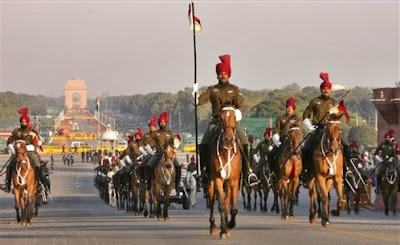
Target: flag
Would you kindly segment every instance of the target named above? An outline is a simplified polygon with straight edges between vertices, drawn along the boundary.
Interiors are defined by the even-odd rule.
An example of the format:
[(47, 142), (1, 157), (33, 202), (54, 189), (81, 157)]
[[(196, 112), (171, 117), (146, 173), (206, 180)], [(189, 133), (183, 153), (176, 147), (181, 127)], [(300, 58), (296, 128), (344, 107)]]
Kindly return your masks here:
[(346, 108), (344, 104), (344, 99), (341, 99), (338, 106), (338, 110), (341, 112), (343, 112), (346, 118), (346, 122), (349, 122), (350, 118)]
[(99, 95), (96, 99), (96, 103), (95, 101), (96, 105), (96, 111), (98, 114), (100, 107), (100, 98)]
[(193, 31), (193, 22), (194, 20), (195, 31), (197, 32), (201, 32), (202, 30), (202, 28), (201, 23), (199, 18), (195, 16), (193, 17), (192, 9), (192, 5), (190, 3), (189, 6), (188, 15), (190, 26), (190, 27)]

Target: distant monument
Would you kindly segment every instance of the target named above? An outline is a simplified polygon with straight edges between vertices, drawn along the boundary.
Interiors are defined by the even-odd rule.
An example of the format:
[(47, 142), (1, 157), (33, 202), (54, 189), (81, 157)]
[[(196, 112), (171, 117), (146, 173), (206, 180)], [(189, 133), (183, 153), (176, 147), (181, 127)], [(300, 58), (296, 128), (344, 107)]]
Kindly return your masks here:
[(373, 89), (373, 99), (371, 99), (377, 110), (377, 127), (378, 131), (377, 134), (377, 142), (378, 144), (384, 140), (384, 134), (390, 129), (396, 130), (395, 137), (397, 141), (400, 137), (400, 87), (396, 87), (394, 88), (381, 88)]
[(87, 90), (86, 85), (84, 81), (76, 78), (67, 81), (66, 85), (65, 86), (65, 106), (66, 112), (75, 111), (80, 111), (87, 108)]

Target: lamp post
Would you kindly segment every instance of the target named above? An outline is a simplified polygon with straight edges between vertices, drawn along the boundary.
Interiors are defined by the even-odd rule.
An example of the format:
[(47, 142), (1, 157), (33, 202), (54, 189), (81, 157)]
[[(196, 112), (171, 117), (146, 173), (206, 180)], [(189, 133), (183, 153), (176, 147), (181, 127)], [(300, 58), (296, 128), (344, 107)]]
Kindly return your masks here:
[(179, 118), (179, 132), (181, 132), (181, 114), (182, 113), (178, 112)]

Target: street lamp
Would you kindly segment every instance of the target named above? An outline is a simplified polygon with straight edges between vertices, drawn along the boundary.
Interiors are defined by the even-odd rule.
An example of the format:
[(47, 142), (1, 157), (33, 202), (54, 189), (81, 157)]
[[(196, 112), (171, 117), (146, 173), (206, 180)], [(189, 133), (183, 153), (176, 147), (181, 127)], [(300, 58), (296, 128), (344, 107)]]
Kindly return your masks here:
[(179, 118), (179, 132), (181, 132), (181, 114), (182, 113), (178, 112)]

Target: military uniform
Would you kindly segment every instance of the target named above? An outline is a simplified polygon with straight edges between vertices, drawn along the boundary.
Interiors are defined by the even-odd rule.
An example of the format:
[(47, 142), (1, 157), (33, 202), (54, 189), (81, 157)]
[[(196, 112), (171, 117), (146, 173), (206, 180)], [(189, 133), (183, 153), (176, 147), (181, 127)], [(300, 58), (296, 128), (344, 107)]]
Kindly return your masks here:
[(261, 170), (261, 166), (267, 161), (270, 149), (270, 148), (273, 144), (272, 139), (266, 140), (265, 138), (263, 141), (259, 142), (255, 149), (253, 150), (253, 154), (257, 154), (259, 151), (260, 158), (259, 162), (257, 164), (254, 168), (254, 172), (259, 173), (257, 172)]
[[(231, 102), (236, 109), (243, 110), (243, 97), (239, 90), (237, 86), (227, 83), (219, 82), (217, 85), (209, 86), (205, 92), (201, 94), (198, 100), (198, 105), (202, 105), (208, 102), (212, 102), (212, 119), (202, 139), (200, 146), (200, 157), (201, 169), (205, 168), (208, 169), (208, 165), (210, 160), (209, 145), (213, 137), (220, 122), (220, 112), (224, 103)], [(248, 147), (249, 143), (244, 131), (240, 126), (241, 125), (237, 122), (236, 132), (242, 143), (245, 151), (246, 158), (248, 159)], [(243, 167), (247, 168), (247, 164), (242, 164)]]
[(289, 115), (286, 113), (285, 113), (278, 118), (275, 129), (275, 133), (280, 135), (280, 138), (284, 140), (286, 138), (290, 128), (293, 127), (299, 127), (301, 126), (301, 122), (299, 117), (295, 114)]
[(395, 146), (392, 142), (388, 141), (385, 141), (380, 144), (376, 150), (375, 155), (378, 155), (380, 151), (383, 161), (377, 169), (376, 171), (377, 175), (377, 186), (379, 190), (380, 188), (382, 176), (387, 167), (388, 160), (392, 158), (393, 158), (393, 161), (397, 162), (396, 152), (395, 150)]

